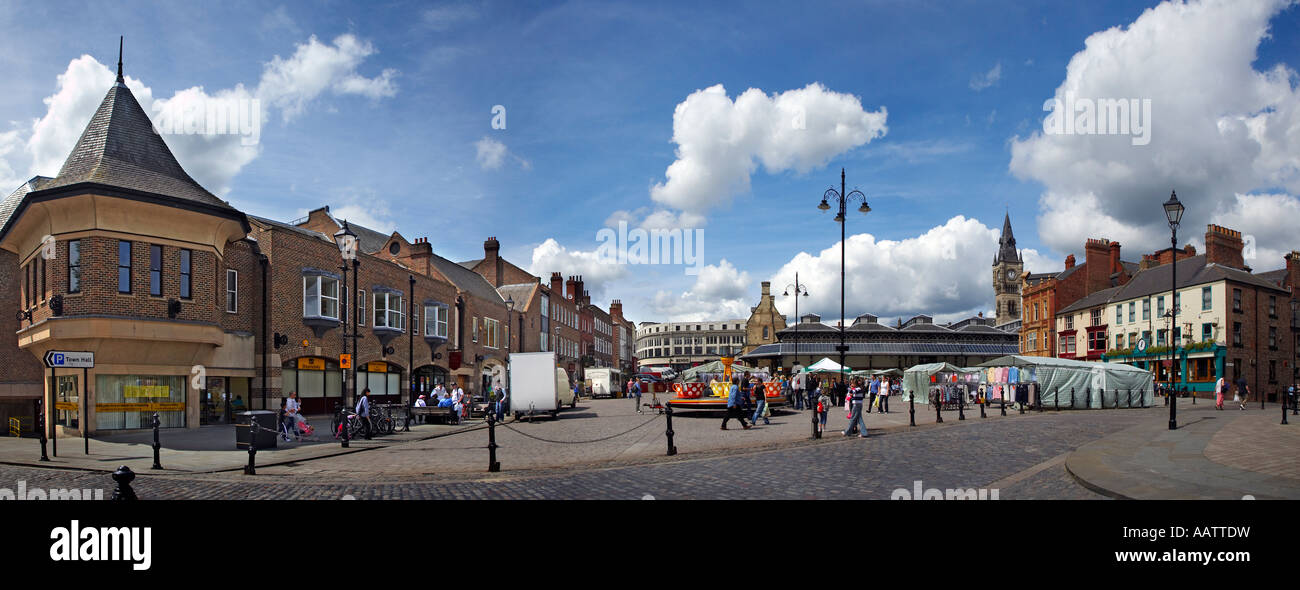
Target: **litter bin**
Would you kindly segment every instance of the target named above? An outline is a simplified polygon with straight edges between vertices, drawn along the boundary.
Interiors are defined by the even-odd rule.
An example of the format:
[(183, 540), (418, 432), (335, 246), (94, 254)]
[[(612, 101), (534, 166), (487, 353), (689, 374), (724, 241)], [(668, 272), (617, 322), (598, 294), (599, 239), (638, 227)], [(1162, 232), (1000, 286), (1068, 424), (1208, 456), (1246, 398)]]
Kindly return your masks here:
[(276, 432), (278, 428), (277, 421), (278, 413), (273, 411), (261, 410), (246, 411), (239, 414), (239, 422), (236, 426), (236, 449), (247, 449), (249, 440), (250, 424), (254, 423), (260, 426), (255, 434), (256, 446), (258, 450), (277, 448), (277, 439)]

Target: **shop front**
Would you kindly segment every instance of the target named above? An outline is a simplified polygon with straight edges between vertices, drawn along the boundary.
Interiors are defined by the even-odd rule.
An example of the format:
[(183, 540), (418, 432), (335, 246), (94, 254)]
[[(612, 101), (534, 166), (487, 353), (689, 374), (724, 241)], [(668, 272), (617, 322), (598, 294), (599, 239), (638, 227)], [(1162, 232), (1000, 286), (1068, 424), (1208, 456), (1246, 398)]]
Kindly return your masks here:
[(357, 388), (359, 392), (369, 388), (372, 403), (403, 403), (403, 392), (401, 388), (401, 376), (402, 370), (399, 366), (383, 361), (376, 361), (363, 364), (358, 367), (357, 378)]
[(151, 428), (153, 414), (158, 413), (161, 428), (183, 428), (188, 425), (187, 406), (187, 377), (178, 375), (153, 375), (131, 374), (126, 375), (96, 374), (95, 378), (94, 397), (94, 421), (96, 431), (144, 429)]
[[(282, 367), (281, 393), (286, 398), (290, 392), (297, 392), (304, 414), (327, 414), (335, 411), (335, 406), (342, 402), (343, 382), (343, 374), (336, 361), (318, 357), (301, 357), (287, 362)], [(276, 403), (273, 409), (279, 408)], [(359, 388), (362, 382), (358, 380)]]
[(220, 376), (206, 378), (206, 387), (199, 392), (200, 416), (200, 423), (204, 425), (215, 424), (228, 424), (234, 421), (236, 415), (249, 409), (249, 397), (250, 377), (234, 377)]

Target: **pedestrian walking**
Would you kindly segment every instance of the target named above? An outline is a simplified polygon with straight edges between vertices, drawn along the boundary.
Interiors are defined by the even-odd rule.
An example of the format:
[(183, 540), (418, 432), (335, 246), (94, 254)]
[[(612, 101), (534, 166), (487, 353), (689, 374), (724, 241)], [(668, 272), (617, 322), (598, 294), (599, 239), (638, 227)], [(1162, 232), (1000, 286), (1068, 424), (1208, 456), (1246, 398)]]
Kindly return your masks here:
[(1234, 396), (1234, 401), (1238, 401), (1241, 410), (1246, 410), (1246, 405), (1249, 395), (1249, 391), (1246, 379), (1243, 375), (1237, 382), (1238, 392), (1236, 396)]
[(863, 412), (863, 407), (867, 393), (860, 380), (855, 380), (853, 386), (849, 388), (847, 395), (847, 399), (851, 405), (848, 427), (843, 432), (844, 437), (851, 436), (856, 432), (860, 438), (867, 438), (867, 429)]
[(630, 391), (631, 396), (634, 398), (634, 403), (637, 414), (643, 413), (641, 404), (642, 392), (639, 383), (634, 382)]
[(368, 387), (363, 390), (362, 395), (356, 406), (355, 411), (361, 421), (364, 431), (364, 439), (371, 440), (372, 426), (370, 422), (370, 405), (369, 398), (370, 390)]
[(751, 419), (751, 423), (756, 424), (760, 418), (764, 420), (764, 425), (770, 425), (770, 421), (768, 418), (766, 398), (763, 383), (756, 378), (751, 385), (751, 390), (755, 397), (755, 410)]
[(878, 407), (877, 405), (878, 398), (880, 391), (880, 376), (874, 376), (871, 380), (868, 387), (870, 396), (867, 402), (866, 413), (871, 413), (873, 407)]
[(879, 402), (879, 409), (880, 413), (885, 414), (889, 413), (888, 401), (893, 393), (891, 389), (892, 385), (890, 379), (886, 378), (882, 381), (878, 400)]
[(739, 378), (733, 377), (728, 396), (727, 413), (721, 425), (721, 430), (727, 430), (727, 422), (733, 418), (739, 421), (743, 429), (748, 430), (751, 426), (745, 422), (741, 399), (742, 395)]
[(1224, 392), (1226, 385), (1225, 379), (1221, 376), (1217, 380), (1215, 386), (1215, 390), (1216, 410), (1223, 410)]
[(805, 397), (803, 389), (803, 379), (798, 375), (792, 375), (788, 383), (792, 396), (796, 411), (800, 411), (804, 408)]

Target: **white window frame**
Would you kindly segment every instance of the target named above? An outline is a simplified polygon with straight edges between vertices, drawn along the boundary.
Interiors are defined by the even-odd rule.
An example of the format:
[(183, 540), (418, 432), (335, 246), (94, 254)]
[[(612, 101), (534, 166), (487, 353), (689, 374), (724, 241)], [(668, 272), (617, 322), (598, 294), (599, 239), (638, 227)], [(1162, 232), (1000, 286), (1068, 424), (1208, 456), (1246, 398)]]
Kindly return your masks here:
[[(377, 328), (386, 328), (405, 331), (405, 311), (403, 293), (374, 292), (373, 297), (373, 312), (377, 314), (373, 326)], [(382, 309), (382, 316), (378, 315)], [(380, 323), (381, 316), (384, 321)]]
[(433, 304), (426, 304), (424, 307), (424, 336), (429, 337), (448, 337), (448, 307), (446, 304), (437, 303)]
[(358, 289), (358, 295), (357, 326), (366, 326), (366, 291), (362, 289)]
[[(322, 318), (339, 321), (338, 285), (339, 280), (328, 276), (320, 275), (303, 276), (303, 316), (309, 318)], [(324, 300), (333, 299), (335, 306), (335, 314), (331, 316), (324, 313)], [(327, 282), (333, 282), (335, 286), (335, 295), (331, 297), (325, 295), (323, 285)], [(314, 300), (308, 296), (308, 284), (314, 285), (316, 294)]]
[[(238, 271), (233, 269), (227, 269), (226, 276), (226, 313), (238, 314)], [(233, 279), (233, 287), (232, 284), (232, 277)]]
[(493, 318), (488, 318), (484, 317), (484, 323), (486, 342), (486, 348), (499, 349), (500, 347), (499, 321)]

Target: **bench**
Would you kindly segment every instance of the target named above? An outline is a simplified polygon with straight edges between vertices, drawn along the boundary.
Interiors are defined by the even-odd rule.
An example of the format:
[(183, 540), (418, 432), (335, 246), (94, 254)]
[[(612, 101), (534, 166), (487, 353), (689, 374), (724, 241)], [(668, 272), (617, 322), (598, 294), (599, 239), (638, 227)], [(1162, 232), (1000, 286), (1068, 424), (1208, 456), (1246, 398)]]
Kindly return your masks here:
[(451, 424), (459, 422), (453, 408), (428, 406), (430, 407), (413, 407), (409, 408), (411, 416), (415, 417), (422, 416), (426, 417), (426, 420), (437, 420), (445, 424)]

